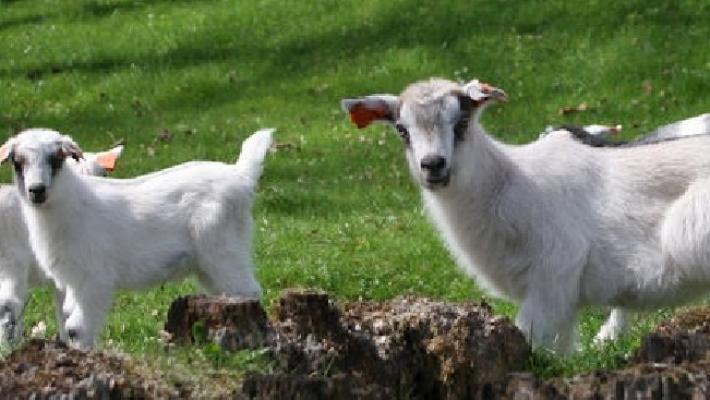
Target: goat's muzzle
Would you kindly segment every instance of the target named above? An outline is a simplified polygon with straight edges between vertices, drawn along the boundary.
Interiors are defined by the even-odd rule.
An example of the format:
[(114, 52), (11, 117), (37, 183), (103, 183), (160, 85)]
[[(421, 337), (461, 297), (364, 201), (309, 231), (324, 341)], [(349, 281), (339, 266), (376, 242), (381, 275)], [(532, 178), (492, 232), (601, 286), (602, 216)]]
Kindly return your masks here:
[(47, 198), (47, 192), (45, 184), (36, 184), (28, 187), (28, 196), (30, 201), (35, 204), (41, 204), (45, 202)]
[(429, 155), (421, 159), (420, 165), (422, 173), (423, 185), (429, 190), (447, 186), (450, 180), (450, 170), (447, 164), (446, 158), (436, 155)]

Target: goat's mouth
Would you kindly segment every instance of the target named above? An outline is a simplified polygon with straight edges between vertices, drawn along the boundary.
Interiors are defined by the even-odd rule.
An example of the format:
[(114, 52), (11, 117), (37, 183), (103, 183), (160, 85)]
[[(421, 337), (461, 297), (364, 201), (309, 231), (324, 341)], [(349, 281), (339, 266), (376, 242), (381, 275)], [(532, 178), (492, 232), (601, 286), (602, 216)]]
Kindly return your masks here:
[(430, 190), (435, 190), (440, 188), (445, 187), (449, 184), (450, 180), (450, 174), (447, 170), (446, 172), (439, 174), (434, 175), (432, 174), (426, 174), (423, 178), (423, 183), (422, 181), (424, 187)]

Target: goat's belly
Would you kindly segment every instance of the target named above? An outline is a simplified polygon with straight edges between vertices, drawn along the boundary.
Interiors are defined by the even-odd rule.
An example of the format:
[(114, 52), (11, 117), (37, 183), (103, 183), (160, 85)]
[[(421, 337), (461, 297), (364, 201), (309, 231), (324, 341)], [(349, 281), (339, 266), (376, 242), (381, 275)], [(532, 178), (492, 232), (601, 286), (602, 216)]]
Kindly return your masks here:
[(44, 285), (50, 283), (51, 281), (50, 277), (43, 271), (40, 268), (34, 261), (29, 268), (28, 279), (28, 286), (30, 288)]
[(710, 276), (696, 275), (691, 267), (675, 264), (660, 251), (660, 246), (656, 240), (649, 240), (645, 245), (637, 246), (629, 257), (618, 260), (606, 258), (606, 263), (595, 263), (587, 267), (580, 283), (583, 304), (615, 306), (641, 310), (647, 310), (667, 306), (675, 306), (692, 300), (710, 292)]
[(117, 287), (125, 289), (146, 289), (171, 280), (177, 280), (185, 277), (192, 271), (195, 264), (194, 257), (188, 252), (181, 252), (161, 257), (157, 260), (152, 260), (125, 266), (117, 276)]

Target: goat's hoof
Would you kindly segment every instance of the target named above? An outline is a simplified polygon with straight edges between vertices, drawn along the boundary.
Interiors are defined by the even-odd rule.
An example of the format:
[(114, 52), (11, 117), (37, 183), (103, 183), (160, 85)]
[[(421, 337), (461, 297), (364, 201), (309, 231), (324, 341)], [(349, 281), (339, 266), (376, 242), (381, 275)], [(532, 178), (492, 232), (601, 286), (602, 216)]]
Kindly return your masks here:
[(17, 321), (14, 314), (13, 310), (8, 306), (2, 306), (0, 309), (0, 343), (7, 344), (11, 344), (15, 342), (18, 336), (17, 332), (18, 328)]
[(78, 329), (67, 329), (67, 337), (70, 343), (71, 342), (76, 342), (80, 336), (80, 333)]
[(15, 344), (17, 341), (17, 337), (15, 333), (15, 327), (3, 327), (0, 331), (0, 346), (9, 346)]

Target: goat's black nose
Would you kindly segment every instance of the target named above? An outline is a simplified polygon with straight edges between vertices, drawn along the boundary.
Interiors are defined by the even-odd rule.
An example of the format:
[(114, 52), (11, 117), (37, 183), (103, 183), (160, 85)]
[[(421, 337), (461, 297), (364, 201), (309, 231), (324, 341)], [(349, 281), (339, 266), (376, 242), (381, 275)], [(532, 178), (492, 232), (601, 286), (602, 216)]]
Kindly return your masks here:
[(446, 166), (446, 159), (443, 157), (435, 155), (430, 155), (425, 157), (421, 161), (421, 168), (430, 172), (438, 172)]
[(41, 196), (45, 194), (46, 190), (46, 189), (45, 185), (41, 184), (37, 184), (29, 187), (28, 190), (30, 193), (36, 196)]

